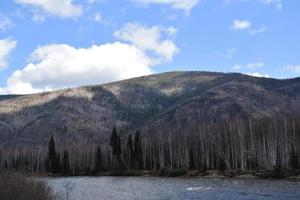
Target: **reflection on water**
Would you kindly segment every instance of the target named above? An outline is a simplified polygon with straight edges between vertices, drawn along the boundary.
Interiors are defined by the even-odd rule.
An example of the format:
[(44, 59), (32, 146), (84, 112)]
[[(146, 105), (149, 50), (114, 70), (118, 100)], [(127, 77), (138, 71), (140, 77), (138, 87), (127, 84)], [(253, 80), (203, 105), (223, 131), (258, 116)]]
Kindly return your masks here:
[(153, 200), (212, 200), (286, 200), (300, 200), (300, 182), (284, 180), (273, 180), (251, 179), (246, 180), (230, 179), (217, 179), (195, 178), (167, 178), (145, 177), (75, 177), (73, 178), (46, 178), (47, 183), (51, 186), (56, 193), (64, 194), (66, 190), (72, 190), (70, 195), (72, 200)]

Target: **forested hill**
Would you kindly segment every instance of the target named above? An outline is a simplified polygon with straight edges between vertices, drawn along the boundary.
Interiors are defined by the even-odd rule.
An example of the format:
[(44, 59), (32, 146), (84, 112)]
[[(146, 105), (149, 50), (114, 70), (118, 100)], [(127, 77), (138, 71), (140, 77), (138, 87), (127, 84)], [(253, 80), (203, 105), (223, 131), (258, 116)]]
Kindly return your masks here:
[(114, 125), (125, 134), (135, 130), (146, 130), (155, 126), (158, 130), (167, 129), (171, 130), (192, 129), (203, 123), (216, 123), (234, 119), (257, 119), (265, 117), (274, 117), (297, 116), (300, 112), (300, 79), (280, 80), (254, 77), (236, 73), (186, 72), (168, 72), (111, 83), (103, 85), (82, 87), (38, 94), (19, 96), (0, 96), (0, 147), (11, 146), (21, 146), (29, 144), (45, 144), (52, 134), (61, 142), (74, 142), (94, 137), (103, 142), (111, 132)]
[(0, 101), (0, 168), (38, 172), (60, 173), (77, 175), (103, 172), (103, 170), (146, 170), (157, 171), (173, 170), (186, 171), (190, 169), (227, 169), (250, 170), (299, 169), (300, 163), (300, 79), (280, 80), (254, 77), (235, 73), (185, 72), (169, 72), (96, 86), (89, 86), (31, 95), (3, 97)]

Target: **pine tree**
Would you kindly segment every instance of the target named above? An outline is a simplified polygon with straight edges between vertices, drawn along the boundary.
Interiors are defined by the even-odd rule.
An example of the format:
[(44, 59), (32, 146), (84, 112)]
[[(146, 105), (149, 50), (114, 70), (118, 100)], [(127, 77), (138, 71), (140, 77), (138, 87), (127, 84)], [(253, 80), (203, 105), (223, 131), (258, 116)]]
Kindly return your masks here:
[(115, 150), (115, 155), (120, 156), (122, 152), (121, 141), (120, 135), (117, 135), (117, 142)]
[(119, 170), (123, 170), (124, 169), (124, 165), (123, 161), (121, 157), (122, 150), (121, 143), (121, 139), (119, 135), (118, 135), (115, 127), (114, 126), (110, 139), (110, 145), (112, 149), (112, 153), (113, 155), (116, 159), (118, 164), (118, 168)]
[(116, 156), (118, 155), (118, 152), (119, 154), (117, 147), (118, 149), (118, 142), (119, 138), (115, 127), (113, 127), (112, 133), (110, 139), (110, 145), (112, 149), (112, 154)]
[(48, 147), (48, 151), (47, 166), (48, 172), (55, 173), (59, 173), (60, 169), (60, 160), (58, 156), (57, 155), (55, 148), (55, 142), (53, 136), (51, 136)]
[(102, 155), (100, 146), (98, 146), (97, 149), (95, 156), (95, 164), (94, 171), (97, 173), (101, 172), (103, 170)]
[(63, 156), (63, 174), (66, 175), (70, 175), (71, 173), (70, 162), (69, 158), (69, 154), (67, 150), (65, 150)]

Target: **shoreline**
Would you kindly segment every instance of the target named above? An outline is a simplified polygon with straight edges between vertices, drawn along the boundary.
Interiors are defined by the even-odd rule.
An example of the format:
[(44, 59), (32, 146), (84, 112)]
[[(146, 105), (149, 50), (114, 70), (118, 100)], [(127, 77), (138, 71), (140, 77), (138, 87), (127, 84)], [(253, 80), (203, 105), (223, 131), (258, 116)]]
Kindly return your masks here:
[(73, 175), (51, 174), (44, 173), (38, 174), (26, 174), (30, 176), (45, 177), (55, 177), (59, 178), (68, 177), (77, 177), (81, 176), (86, 177), (100, 177), (113, 176), (136, 177), (163, 177), (167, 178), (167, 177), (190, 178), (210, 178), (229, 179), (233, 178), (244, 179), (256, 179), (285, 180), (283, 179), (290, 180), (295, 180), (300, 181), (300, 170), (292, 170), (280, 172), (268, 171), (248, 171), (226, 170), (223, 171), (219, 170), (205, 170), (207, 171), (200, 170), (178, 171), (159, 171), (137, 170), (129, 170), (125, 171), (111, 171), (103, 172), (95, 174), (81, 174)]

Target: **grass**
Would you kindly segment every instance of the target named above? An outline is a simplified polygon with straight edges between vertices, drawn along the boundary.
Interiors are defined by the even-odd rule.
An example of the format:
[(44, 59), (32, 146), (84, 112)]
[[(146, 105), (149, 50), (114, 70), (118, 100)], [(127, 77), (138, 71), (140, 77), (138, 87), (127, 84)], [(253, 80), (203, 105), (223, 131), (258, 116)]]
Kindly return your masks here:
[(3, 200), (55, 200), (57, 199), (50, 188), (42, 181), (38, 181), (33, 179), (28, 178), (25, 176), (19, 173), (5, 172), (0, 172), (0, 199)]

